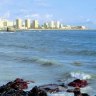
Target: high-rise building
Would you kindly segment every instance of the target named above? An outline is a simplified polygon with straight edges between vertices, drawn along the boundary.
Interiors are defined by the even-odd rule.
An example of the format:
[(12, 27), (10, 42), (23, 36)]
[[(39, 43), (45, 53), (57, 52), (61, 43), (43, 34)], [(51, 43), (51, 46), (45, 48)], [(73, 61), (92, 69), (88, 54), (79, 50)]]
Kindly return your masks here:
[(55, 23), (55, 28), (59, 29), (60, 27), (60, 23), (61, 22), (57, 21)]
[(32, 23), (32, 28), (37, 29), (39, 28), (39, 24), (38, 20), (34, 20)]
[(0, 20), (0, 28), (3, 28), (3, 22), (4, 21)]
[(22, 20), (20, 19), (16, 19), (16, 28), (21, 29), (22, 27)]
[(64, 27), (63, 24), (60, 24), (60, 28), (62, 29)]
[(25, 26), (28, 30), (31, 26), (30, 19), (26, 19), (25, 22)]
[(1, 20), (0, 21), (0, 27), (2, 28), (13, 27), (14, 26), (13, 22), (5, 19)]
[(54, 21), (51, 21), (49, 24), (50, 28), (53, 28), (51, 29), (55, 28), (55, 24)]

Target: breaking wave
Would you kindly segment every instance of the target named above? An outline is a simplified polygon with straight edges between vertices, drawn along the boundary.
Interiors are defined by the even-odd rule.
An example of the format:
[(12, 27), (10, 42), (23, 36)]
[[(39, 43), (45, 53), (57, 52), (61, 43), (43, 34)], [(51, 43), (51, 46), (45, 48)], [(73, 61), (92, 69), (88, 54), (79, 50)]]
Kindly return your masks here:
[(25, 62), (30, 63), (35, 63), (40, 64), (44, 66), (48, 66), (57, 65), (59, 64), (57, 61), (43, 58), (37, 57), (34, 57), (30, 58), (22, 58), (18, 59), (20, 58), (16, 59), (19, 60), (20, 62), (24, 62), (27, 63)]
[(94, 76), (93, 75), (82, 72), (69, 72), (71, 73), (65, 72), (67, 73), (62, 74), (61, 79), (60, 77), (59, 82), (65, 82), (67, 84), (69, 82), (71, 82), (76, 79), (87, 80), (91, 79), (91, 81)]
[(81, 72), (72, 72), (71, 71), (70, 76), (77, 79), (91, 79), (93, 77), (91, 75)]

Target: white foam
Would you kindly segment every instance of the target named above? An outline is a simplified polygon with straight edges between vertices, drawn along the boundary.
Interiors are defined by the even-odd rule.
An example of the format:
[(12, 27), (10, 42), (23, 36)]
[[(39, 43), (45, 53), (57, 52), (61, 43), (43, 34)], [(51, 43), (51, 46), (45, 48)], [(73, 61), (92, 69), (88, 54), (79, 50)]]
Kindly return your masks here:
[(90, 86), (86, 86), (88, 87), (81, 88), (81, 92), (83, 93), (87, 93), (93, 90), (94, 89)]
[(85, 79), (91, 79), (91, 75), (81, 72), (72, 72), (70, 73), (71, 77), (79, 79), (87, 80)]
[(58, 92), (60, 93), (56, 93), (48, 94), (48, 96), (74, 96), (74, 94), (73, 93), (63, 92)]
[(16, 33), (14, 32), (0, 32), (1, 34), (6, 33)]

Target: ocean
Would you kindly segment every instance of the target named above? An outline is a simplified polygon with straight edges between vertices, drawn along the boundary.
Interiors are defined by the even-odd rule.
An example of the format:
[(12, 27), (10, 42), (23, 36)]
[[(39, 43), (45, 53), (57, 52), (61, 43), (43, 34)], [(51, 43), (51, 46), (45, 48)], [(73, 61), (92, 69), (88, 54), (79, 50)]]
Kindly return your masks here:
[[(86, 92), (92, 96), (96, 95), (96, 46), (96, 30), (70, 30), (72, 31), (64, 30), (59, 30), (47, 31), (49, 30), (44, 31), (40, 31), (36, 30), (38, 31), (33, 31), (13, 32), (0, 32), (0, 85), (2, 85), (17, 78), (21, 78), (25, 80), (31, 80), (35, 81), (34, 85), (33, 83), (29, 85), (29, 89), (36, 85), (39, 86), (39, 85), (50, 84), (58, 83), (58, 80), (61, 80), (66, 84), (76, 78), (85, 79), (87, 79), (89, 84), (86, 88), (82, 88), (82, 92)], [(67, 94), (66, 96), (71, 96)]]

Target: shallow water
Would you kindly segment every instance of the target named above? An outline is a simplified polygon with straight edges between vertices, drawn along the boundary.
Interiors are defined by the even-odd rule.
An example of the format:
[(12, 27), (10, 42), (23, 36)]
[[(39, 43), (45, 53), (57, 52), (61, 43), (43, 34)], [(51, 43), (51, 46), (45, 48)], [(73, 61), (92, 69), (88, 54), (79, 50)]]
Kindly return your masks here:
[(96, 94), (95, 90), (92, 89), (96, 89), (96, 85), (95, 87), (96, 81), (96, 32), (91, 30), (87, 31), (75, 31), (71, 30), (73, 31), (37, 31), (33, 32), (35, 31), (14, 32), (0, 32), (0, 85), (4, 84), (11, 80), (13, 80), (18, 77), (27, 80), (34, 80), (36, 84), (30, 84), (30, 88), (35, 85), (39, 85), (51, 83), (57, 83), (58, 80), (62, 80), (66, 83), (70, 82), (69, 81), (74, 79), (74, 76), (71, 74), (72, 72), (78, 74), (77, 76), (78, 78), (80, 74), (80, 79), (82, 77), (86, 78), (86, 75), (89, 75), (90, 77), (88, 81), (90, 87), (86, 88), (87, 92), (93, 96)]

